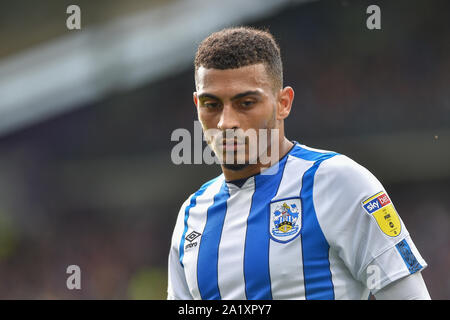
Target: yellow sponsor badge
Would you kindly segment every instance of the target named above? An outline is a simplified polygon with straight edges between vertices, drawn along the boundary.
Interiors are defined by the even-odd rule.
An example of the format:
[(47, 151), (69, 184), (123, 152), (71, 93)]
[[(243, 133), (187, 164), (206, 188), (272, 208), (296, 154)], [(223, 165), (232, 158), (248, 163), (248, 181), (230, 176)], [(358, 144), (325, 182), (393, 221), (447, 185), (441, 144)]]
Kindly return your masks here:
[(401, 224), (400, 219), (391, 201), (385, 192), (382, 191), (372, 196), (366, 200), (362, 202), (362, 206), (368, 214), (374, 217), (376, 221), (382, 232), (391, 237), (394, 237), (400, 234), (401, 230)]

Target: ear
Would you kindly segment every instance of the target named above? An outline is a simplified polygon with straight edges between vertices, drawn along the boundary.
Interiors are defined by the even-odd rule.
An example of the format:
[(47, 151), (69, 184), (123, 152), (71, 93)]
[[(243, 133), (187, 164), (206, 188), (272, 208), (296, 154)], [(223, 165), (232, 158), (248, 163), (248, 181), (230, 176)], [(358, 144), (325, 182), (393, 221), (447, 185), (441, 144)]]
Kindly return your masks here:
[(196, 107), (198, 108), (198, 101), (197, 92), (193, 92), (193, 101)]
[(283, 120), (289, 116), (291, 110), (294, 97), (294, 90), (290, 87), (288, 86), (280, 90), (278, 98), (277, 120)]

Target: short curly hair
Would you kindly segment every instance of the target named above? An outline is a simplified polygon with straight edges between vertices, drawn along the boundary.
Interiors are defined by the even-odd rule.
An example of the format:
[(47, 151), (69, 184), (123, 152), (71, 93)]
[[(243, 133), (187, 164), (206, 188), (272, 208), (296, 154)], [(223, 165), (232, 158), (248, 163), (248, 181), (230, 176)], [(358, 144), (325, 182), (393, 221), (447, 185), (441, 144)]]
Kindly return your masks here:
[(274, 84), (274, 88), (281, 89), (283, 85), (283, 70), (281, 58), (280, 49), (272, 34), (268, 31), (247, 27), (231, 27), (211, 34), (201, 42), (195, 56), (195, 73), (197, 76), (197, 70), (202, 66), (207, 69), (211, 68), (218, 69), (233, 69), (260, 63), (264, 64), (267, 72)]

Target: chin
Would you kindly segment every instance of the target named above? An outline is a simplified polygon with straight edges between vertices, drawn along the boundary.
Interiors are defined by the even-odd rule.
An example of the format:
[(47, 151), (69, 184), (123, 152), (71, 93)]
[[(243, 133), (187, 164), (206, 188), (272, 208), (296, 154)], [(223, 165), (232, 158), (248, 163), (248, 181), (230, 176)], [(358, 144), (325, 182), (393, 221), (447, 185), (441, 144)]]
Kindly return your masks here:
[(229, 170), (238, 171), (242, 170), (250, 165), (247, 163), (244, 164), (223, 164), (224, 168), (228, 169)]

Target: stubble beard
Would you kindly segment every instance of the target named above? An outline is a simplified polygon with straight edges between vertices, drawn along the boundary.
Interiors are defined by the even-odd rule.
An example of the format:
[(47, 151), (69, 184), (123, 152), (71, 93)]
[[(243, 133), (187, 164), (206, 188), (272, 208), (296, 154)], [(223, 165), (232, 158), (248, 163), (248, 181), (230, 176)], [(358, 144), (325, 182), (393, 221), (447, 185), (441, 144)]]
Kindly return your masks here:
[[(268, 122), (265, 128), (262, 128), (262, 130), (266, 130), (267, 133), (266, 150), (258, 150), (259, 146), (259, 137), (255, 143), (257, 144), (257, 148), (256, 163), (260, 163), (259, 155), (263, 152), (272, 147), (270, 142), (272, 138), (271, 135), (271, 130), (276, 128), (275, 123), (276, 125), (276, 108), (275, 106), (271, 118)], [(251, 165), (255, 165), (255, 163), (251, 163), (250, 159), (248, 159), (243, 163), (235, 163), (237, 158), (237, 153), (236, 151), (232, 158), (236, 160), (232, 163), (226, 163), (226, 161), (223, 161), (226, 157), (223, 153), (222, 157), (222, 166), (226, 169), (234, 171), (240, 171), (250, 166)], [(245, 148), (249, 147), (248, 146), (248, 139), (246, 139), (246, 144)]]

